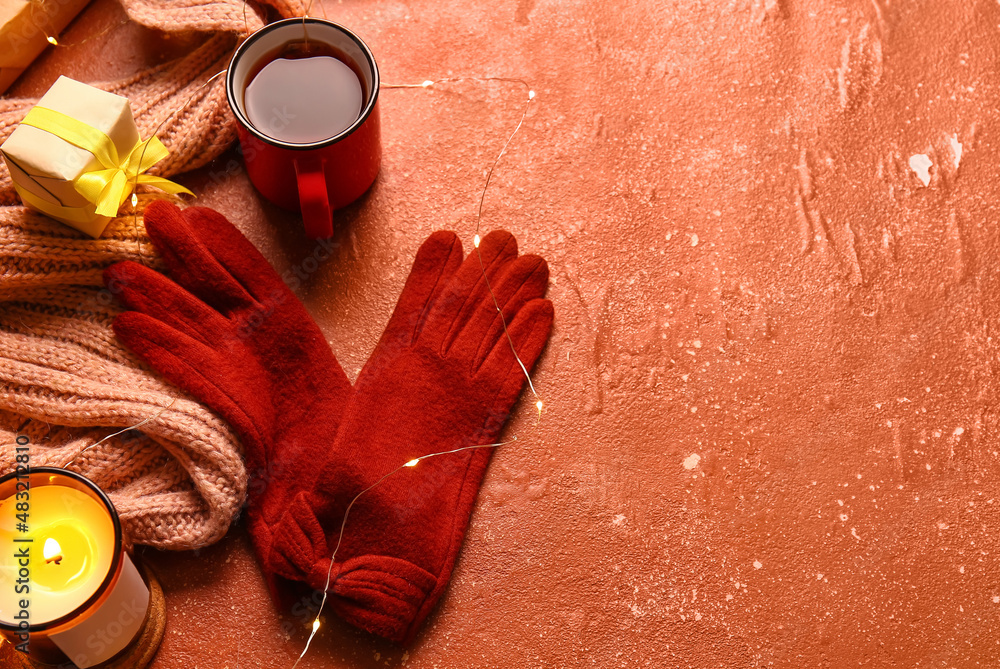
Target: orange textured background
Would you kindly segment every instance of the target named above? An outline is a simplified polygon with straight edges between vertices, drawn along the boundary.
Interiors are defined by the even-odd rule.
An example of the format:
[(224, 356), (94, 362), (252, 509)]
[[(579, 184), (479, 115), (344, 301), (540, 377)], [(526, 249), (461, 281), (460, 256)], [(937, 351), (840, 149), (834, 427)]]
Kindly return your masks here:
[[(495, 175), (484, 209), (484, 230), (503, 227), (550, 262), (556, 326), (533, 379), (548, 407), (539, 427), (526, 400), (507, 429), (520, 440), (494, 456), (450, 590), (413, 647), (405, 652), (328, 618), (303, 667), (855, 667), (1000, 667), (998, 337), (997, 202), (1000, 149), (1000, 6), (991, 0), (911, 3), (898, 0), (739, 0), (734, 2), (549, 0), (504, 0), (474, 5), (456, 0), (344, 0), (325, 4), (329, 17), (357, 31), (375, 51), (385, 83), (409, 83), (450, 76), (515, 76), (531, 83), (537, 100)], [(468, 82), (431, 89), (382, 91), (384, 167), (370, 195), (337, 216), (337, 251), (299, 291), (350, 376), (356, 375), (381, 333), (421, 239), (435, 229), (455, 228), (470, 245), (484, 175), (519, 117), (524, 93), (517, 86)], [(169, 610), (168, 630), (155, 669), (289, 667), (302, 648), (311, 617), (275, 613), (241, 527), (220, 544), (196, 554), (140, 553), (162, 574)], [(124, 12), (110, 0), (96, 0), (63, 37), (67, 43), (114, 25), (103, 38), (49, 52), (10, 94), (40, 94), (60, 72), (88, 82), (120, 77), (185, 47), (121, 22)], [(217, 178), (234, 154), (180, 180), (233, 220), (281, 271), (303, 261), (312, 251), (295, 218), (260, 200), (242, 173)], [(908, 165), (916, 153), (934, 162), (926, 187)]]

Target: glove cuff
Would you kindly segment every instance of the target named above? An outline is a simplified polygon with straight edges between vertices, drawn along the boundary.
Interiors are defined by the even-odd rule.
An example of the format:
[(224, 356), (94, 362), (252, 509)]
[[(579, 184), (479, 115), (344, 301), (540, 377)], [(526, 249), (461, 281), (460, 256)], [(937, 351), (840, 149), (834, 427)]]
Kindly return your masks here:
[(253, 523), (252, 534), (265, 574), (304, 581), (312, 588), (321, 591), (326, 588), (329, 577), (329, 606), (351, 624), (402, 645), (409, 643), (440, 594), (439, 577), (406, 560), (381, 555), (363, 555), (332, 564), (327, 553), (328, 545), (306, 493), (298, 493), (278, 524), (270, 527), (264, 522)]
[(308, 585), (320, 591), (326, 586), (329, 573), (330, 606), (346, 621), (360, 628), (403, 645), (408, 644), (430, 610), (428, 600), (437, 589), (438, 581), (436, 576), (406, 560), (380, 555), (363, 555), (335, 564), (331, 571), (329, 558), (318, 561), (308, 577)]

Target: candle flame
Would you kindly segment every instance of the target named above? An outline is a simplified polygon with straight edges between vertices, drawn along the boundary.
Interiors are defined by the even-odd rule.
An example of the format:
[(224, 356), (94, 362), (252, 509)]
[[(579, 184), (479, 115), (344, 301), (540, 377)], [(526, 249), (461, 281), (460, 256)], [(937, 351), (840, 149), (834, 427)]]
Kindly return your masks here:
[(46, 562), (54, 562), (58, 565), (62, 561), (61, 547), (55, 539), (50, 537), (46, 539), (43, 549), (43, 556)]

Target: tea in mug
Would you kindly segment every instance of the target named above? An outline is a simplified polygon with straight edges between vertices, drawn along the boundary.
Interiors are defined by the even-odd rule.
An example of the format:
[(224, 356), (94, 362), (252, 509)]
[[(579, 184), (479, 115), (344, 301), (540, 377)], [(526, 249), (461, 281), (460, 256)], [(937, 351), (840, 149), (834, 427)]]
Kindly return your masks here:
[(249, 78), (244, 95), (245, 112), (251, 124), (262, 133), (279, 141), (295, 144), (311, 144), (335, 137), (352, 126), (360, 116), (367, 97), (362, 78), (356, 71), (350, 59), (331, 46), (314, 40), (299, 40), (288, 44), (262, 58)]

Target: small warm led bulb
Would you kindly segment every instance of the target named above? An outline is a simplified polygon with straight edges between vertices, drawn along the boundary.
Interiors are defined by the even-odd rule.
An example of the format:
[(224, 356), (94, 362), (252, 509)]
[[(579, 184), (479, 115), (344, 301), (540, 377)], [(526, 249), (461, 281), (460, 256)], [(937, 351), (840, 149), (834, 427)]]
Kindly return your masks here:
[(434, 82), (430, 80), (424, 80), (426, 81), (422, 82), (421, 86), (425, 88), (432, 86)]
[(414, 467), (419, 463), (419, 459), (413, 459), (404, 464), (405, 467)]
[(312, 628), (313, 633), (314, 633), (319, 629), (320, 625), (320, 621), (318, 618), (313, 621)]
[(133, 207), (136, 207), (138, 203), (138, 199), (136, 194), (134, 192), (131, 197), (131, 203)]
[(475, 248), (479, 248), (481, 240), (480, 236), (481, 235), (477, 234), (474, 237), (474, 246)]
[(543, 410), (543, 402), (539, 399), (536, 403), (537, 410), (540, 412)]
[(531, 90), (530, 89), (528, 94), (529, 100), (533, 100), (535, 96), (535, 91)]
[(47, 42), (55, 46), (58, 46), (58, 40), (53, 36), (47, 36), (46, 38)]

